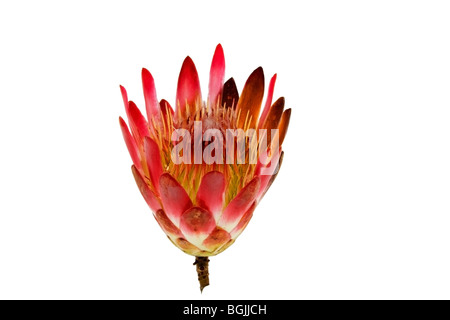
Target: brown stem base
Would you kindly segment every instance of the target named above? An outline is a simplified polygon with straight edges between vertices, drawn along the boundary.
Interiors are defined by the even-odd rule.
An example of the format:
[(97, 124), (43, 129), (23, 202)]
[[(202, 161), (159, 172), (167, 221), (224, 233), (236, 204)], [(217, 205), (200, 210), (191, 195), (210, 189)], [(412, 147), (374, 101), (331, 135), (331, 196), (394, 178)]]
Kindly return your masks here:
[(209, 285), (209, 275), (208, 264), (210, 260), (206, 257), (196, 257), (196, 259), (194, 263), (195, 266), (196, 264), (197, 275), (198, 273), (198, 278), (200, 285), (200, 287), (201, 293), (205, 287)]

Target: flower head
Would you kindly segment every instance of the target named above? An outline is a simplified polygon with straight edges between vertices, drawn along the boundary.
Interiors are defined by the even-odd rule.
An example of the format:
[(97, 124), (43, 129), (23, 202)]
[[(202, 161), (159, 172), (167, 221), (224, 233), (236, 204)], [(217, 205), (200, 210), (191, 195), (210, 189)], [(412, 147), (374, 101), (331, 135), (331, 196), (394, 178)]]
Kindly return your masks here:
[(211, 65), (208, 96), (204, 99), (201, 93), (197, 69), (189, 56), (184, 60), (178, 80), (175, 111), (165, 99), (158, 101), (153, 77), (148, 70), (142, 69), (142, 79), (147, 119), (134, 103), (128, 100), (126, 90), (120, 86), (129, 125), (120, 117), (120, 124), (125, 142), (133, 162), (132, 171), (139, 189), (161, 227), (173, 244), (188, 254), (198, 257), (214, 256), (228, 248), (247, 226), (256, 207), (275, 178), (282, 161), (283, 154), (281, 148), (289, 123), (291, 109), (284, 110), (284, 97), (272, 102), (276, 74), (271, 79), (265, 103), (262, 108), (264, 92), (264, 75), (261, 66), (251, 73), (240, 96), (232, 77), (224, 83), (225, 61), (222, 47), (220, 43), (216, 48)]

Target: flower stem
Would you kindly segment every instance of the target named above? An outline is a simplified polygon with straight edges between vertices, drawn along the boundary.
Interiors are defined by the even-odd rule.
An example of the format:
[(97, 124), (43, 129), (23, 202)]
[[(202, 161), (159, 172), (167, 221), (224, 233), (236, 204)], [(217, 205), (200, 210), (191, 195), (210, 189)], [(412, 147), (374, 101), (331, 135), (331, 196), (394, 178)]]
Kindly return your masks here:
[(197, 275), (198, 273), (198, 278), (200, 285), (200, 287), (201, 293), (205, 287), (209, 285), (209, 273), (208, 264), (210, 260), (206, 257), (196, 257), (196, 259), (194, 263), (195, 266), (196, 264)]

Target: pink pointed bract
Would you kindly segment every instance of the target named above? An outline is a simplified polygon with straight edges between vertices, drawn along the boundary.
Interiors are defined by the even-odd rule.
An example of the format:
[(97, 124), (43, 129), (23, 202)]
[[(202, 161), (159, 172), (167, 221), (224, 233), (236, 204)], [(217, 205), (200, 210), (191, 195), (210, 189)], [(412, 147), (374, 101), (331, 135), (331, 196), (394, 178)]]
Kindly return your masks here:
[[(264, 94), (264, 75), (261, 66), (252, 72), (244, 87), (240, 97), (232, 77), (224, 85), (225, 69), (225, 61), (222, 47), (220, 43), (216, 48), (211, 65), (208, 95), (202, 96), (197, 70), (191, 58), (187, 57), (183, 63), (177, 85), (175, 109), (165, 100), (158, 101), (153, 77), (147, 69), (142, 69), (142, 79), (146, 118), (135, 103), (129, 100), (125, 88), (120, 86), (129, 125), (120, 117), (120, 125), (125, 142), (133, 163), (132, 170), (139, 190), (152, 211), (157, 222), (173, 244), (186, 253), (195, 256), (201, 289), (208, 284), (208, 257), (222, 252), (230, 246), (248, 225), (256, 207), (276, 177), (283, 157), (281, 145), (284, 140), (289, 123), (291, 109), (284, 110), (284, 99), (280, 98), (272, 104), (276, 75), (272, 77), (265, 103), (262, 109), (262, 101)], [(244, 163), (230, 162), (225, 161), (225, 155), (222, 163), (184, 163), (176, 164), (172, 161), (171, 153), (175, 144), (172, 135), (178, 128), (193, 133), (194, 121), (202, 121), (204, 129), (217, 129), (224, 134), (227, 129), (267, 129), (270, 142), (273, 138), (270, 129), (278, 129), (279, 152), (263, 153), (254, 164), (247, 155)], [(258, 140), (255, 148), (262, 149)], [(246, 145), (245, 150), (248, 155), (250, 146)], [(209, 145), (203, 141), (203, 150)], [(276, 165), (270, 166), (273, 161)]]

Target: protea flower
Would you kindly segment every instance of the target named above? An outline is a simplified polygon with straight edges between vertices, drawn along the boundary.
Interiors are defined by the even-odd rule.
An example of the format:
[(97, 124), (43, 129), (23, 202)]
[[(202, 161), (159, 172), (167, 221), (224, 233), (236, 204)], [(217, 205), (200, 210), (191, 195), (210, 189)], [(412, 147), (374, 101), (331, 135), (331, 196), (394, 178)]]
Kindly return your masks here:
[[(291, 109), (284, 110), (284, 98), (280, 98), (272, 104), (276, 73), (271, 79), (264, 108), (260, 114), (264, 93), (264, 75), (261, 66), (251, 73), (240, 96), (232, 77), (224, 83), (225, 65), (223, 50), (220, 43), (216, 48), (211, 65), (208, 96), (205, 102), (202, 98), (197, 70), (190, 56), (184, 60), (178, 80), (175, 112), (166, 100), (158, 101), (153, 78), (148, 70), (142, 68), (142, 79), (147, 119), (141, 113), (136, 104), (128, 100), (126, 90), (120, 86), (131, 133), (124, 119), (119, 119), (124, 139), (133, 162), (132, 172), (141, 193), (153, 213), (156, 220), (171, 242), (185, 253), (195, 256), (201, 291), (208, 284), (208, 257), (216, 255), (227, 249), (243, 231), (249, 222), (256, 207), (275, 178), (282, 161), (283, 154), (281, 148), (289, 123)], [(241, 129), (246, 135), (229, 135), (229, 129)], [(225, 145), (239, 148), (231, 155)], [(184, 141), (180, 152), (180, 138)], [(246, 134), (252, 130), (257, 135)], [(214, 129), (216, 133), (207, 135)]]

